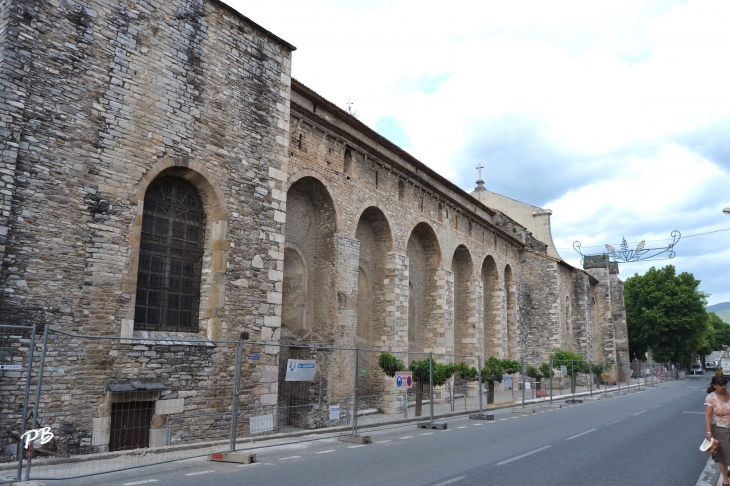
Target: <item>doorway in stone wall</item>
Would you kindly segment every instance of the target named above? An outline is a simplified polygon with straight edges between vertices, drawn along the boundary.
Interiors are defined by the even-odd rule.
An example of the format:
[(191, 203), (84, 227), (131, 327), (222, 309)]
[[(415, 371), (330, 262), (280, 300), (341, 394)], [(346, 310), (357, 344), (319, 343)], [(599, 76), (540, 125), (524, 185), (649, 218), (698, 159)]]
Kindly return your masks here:
[(112, 403), (111, 423), (109, 451), (115, 451), (136, 449), (149, 447), (149, 439), (151, 423), (155, 410), (155, 401), (130, 401), (128, 402)]

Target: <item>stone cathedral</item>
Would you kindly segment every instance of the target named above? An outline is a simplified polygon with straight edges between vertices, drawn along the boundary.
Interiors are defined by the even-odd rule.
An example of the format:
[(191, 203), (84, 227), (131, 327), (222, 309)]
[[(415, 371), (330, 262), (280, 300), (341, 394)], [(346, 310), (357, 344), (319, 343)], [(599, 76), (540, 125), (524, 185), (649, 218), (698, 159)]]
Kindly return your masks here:
[[(218, 0), (0, 0), (0, 256), (2, 260), (0, 311), (5, 323), (37, 322), (76, 334), (197, 341), (236, 340), (246, 331), (250, 341), (466, 355), (475, 365), (477, 355), (544, 360), (557, 347), (597, 360), (629, 358), (622, 285), (616, 264), (595, 260), (577, 269), (560, 258), (550, 237), (550, 212), (489, 192), (480, 179), (475, 192), (467, 193), (290, 75), (295, 47)], [(246, 369), (257, 404), (276, 404), (278, 383), (260, 381), (259, 367), (280, 361), (280, 347), (266, 346), (266, 356)], [(230, 358), (207, 353), (210, 360)], [(100, 384), (110, 380), (94, 375)]]

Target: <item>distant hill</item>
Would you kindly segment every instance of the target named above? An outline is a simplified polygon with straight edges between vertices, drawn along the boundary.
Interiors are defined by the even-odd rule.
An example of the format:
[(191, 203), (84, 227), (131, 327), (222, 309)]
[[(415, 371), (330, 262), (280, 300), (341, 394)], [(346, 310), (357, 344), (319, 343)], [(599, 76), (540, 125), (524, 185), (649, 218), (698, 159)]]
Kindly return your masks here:
[(729, 324), (730, 324), (730, 309), (726, 309), (728, 310), (718, 311), (713, 312), (718, 315), (722, 320)]
[(724, 303), (720, 303), (712, 305), (706, 307), (706, 311), (709, 312), (713, 312), (718, 313), (721, 311), (730, 310), (730, 302), (722, 302)]

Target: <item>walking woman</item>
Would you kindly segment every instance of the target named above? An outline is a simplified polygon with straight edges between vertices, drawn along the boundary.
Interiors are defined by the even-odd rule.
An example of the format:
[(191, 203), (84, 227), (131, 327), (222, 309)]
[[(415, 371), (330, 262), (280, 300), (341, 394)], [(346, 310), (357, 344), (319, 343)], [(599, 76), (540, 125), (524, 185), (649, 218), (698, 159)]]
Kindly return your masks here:
[(719, 465), (723, 481), (723, 486), (730, 486), (728, 483), (728, 465), (730, 465), (730, 394), (727, 390), (727, 379), (723, 376), (716, 375), (712, 377), (711, 383), (707, 391), (708, 395), (705, 401), (706, 417), (705, 421), (706, 431), (706, 439), (716, 439), (718, 442), (716, 453), (712, 457)]

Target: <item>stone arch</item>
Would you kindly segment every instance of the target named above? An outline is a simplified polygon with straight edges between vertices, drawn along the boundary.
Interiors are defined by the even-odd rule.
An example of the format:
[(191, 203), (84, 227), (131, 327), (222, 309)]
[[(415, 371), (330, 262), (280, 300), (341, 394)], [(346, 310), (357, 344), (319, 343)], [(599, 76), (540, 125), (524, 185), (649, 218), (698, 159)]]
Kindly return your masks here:
[[(301, 180), (306, 179), (315, 179), (328, 195), (328, 204), (331, 204), (333, 215), (334, 213), (333, 219), (336, 233), (340, 227), (340, 217), (341, 211), (337, 200), (331, 196), (337, 192), (326, 179), (321, 178), (320, 174), (310, 169), (302, 169), (289, 176), (289, 188)], [(288, 212), (288, 204), (287, 206), (287, 214)]]
[(504, 271), (504, 282), (506, 298), (506, 335), (507, 355), (509, 359), (518, 359), (519, 355), (519, 349), (517, 333), (517, 321), (516, 296), (516, 285), (511, 266), (507, 264)]
[(358, 280), (357, 315), (357, 337), (368, 345), (373, 345), (376, 337), (381, 336), (385, 334), (386, 271), (388, 254), (392, 249), (393, 240), (390, 225), (384, 213), (378, 207), (370, 206), (361, 213), (355, 233), (355, 237), (360, 243)]
[(151, 183), (159, 177), (168, 176), (178, 177), (190, 184), (197, 190), (202, 202), (205, 215), (205, 234), (201, 274), (208, 276), (201, 280), (199, 310), (199, 320), (198, 333), (212, 340), (221, 338), (221, 317), (225, 300), (228, 214), (225, 198), (213, 175), (209, 173), (203, 164), (183, 158), (171, 158), (166, 155), (152, 166), (140, 180), (137, 190), (137, 211), (132, 225), (129, 242), (129, 259), (128, 274), (122, 287), (123, 291), (132, 295), (121, 326), (121, 337), (132, 337), (134, 332), (134, 316), (136, 305), (137, 283), (144, 211), (145, 196)]
[(496, 262), (492, 256), (488, 255), (484, 260), (481, 270), (481, 279), (483, 284), (484, 338), (484, 360), (492, 356), (498, 357), (502, 357), (502, 293), (500, 289), (499, 277)]
[(443, 280), (443, 273), (440, 247), (436, 233), (428, 223), (421, 222), (414, 227), (411, 233), (406, 246), (406, 254), (409, 259), (409, 302), (416, 302), (415, 312), (411, 320), (411, 312), (409, 312), (409, 329), (413, 330), (413, 340), (409, 334), (409, 351), (421, 352), (432, 349), (444, 339), (443, 323), (438, 317), (439, 311), (443, 317), (444, 286), (438, 282)]
[[(389, 251), (393, 250), (393, 245), (395, 241), (395, 238), (392, 227), (390, 223), (391, 218), (386, 209), (381, 206), (376, 200), (367, 200), (360, 206), (359, 215), (357, 218), (358, 225), (366, 211), (371, 212), (379, 212), (382, 214), (383, 222), (387, 225), (389, 245)], [(357, 239), (357, 226), (349, 232), (350, 237)]]
[[(289, 309), (286, 322), (282, 320), (282, 341), (295, 341), (306, 338), (327, 341), (331, 340), (335, 332), (332, 323), (336, 322), (335, 250), (336, 216), (334, 204), (329, 192), (321, 181), (313, 177), (301, 177), (291, 185), (287, 193), (287, 222), (285, 226), (285, 237), (289, 248), (297, 248), (297, 252), (284, 252), (284, 273), (288, 276), (284, 286), (290, 291), (283, 291), (282, 300), (283, 308)], [(292, 286), (295, 281), (305, 279), (304, 285)], [(306, 306), (301, 307), (302, 297)]]
[(476, 346), (476, 327), (474, 293), (473, 289), (474, 265), (471, 254), (467, 247), (462, 244), (457, 247), (453, 255), (451, 268), (454, 275), (454, 354), (465, 356), (473, 356), (479, 352)]

